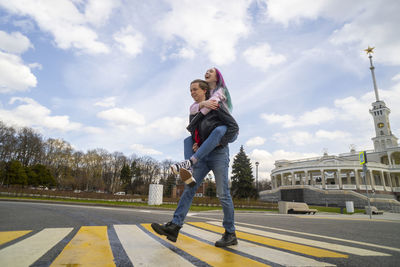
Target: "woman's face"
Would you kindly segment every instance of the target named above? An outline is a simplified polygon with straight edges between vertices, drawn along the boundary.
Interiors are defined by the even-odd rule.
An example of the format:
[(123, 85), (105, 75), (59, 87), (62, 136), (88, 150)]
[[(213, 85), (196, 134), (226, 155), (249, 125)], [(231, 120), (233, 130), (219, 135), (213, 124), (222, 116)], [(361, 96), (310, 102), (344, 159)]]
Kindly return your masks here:
[(195, 102), (200, 102), (205, 100), (206, 90), (204, 90), (199, 87), (199, 83), (193, 83), (190, 85), (190, 89), (191, 95)]
[(205, 81), (208, 83), (216, 82), (214, 83), (216, 83), (218, 79), (217, 78), (217, 74), (215, 68), (212, 68), (208, 70), (207, 71), (205, 74)]

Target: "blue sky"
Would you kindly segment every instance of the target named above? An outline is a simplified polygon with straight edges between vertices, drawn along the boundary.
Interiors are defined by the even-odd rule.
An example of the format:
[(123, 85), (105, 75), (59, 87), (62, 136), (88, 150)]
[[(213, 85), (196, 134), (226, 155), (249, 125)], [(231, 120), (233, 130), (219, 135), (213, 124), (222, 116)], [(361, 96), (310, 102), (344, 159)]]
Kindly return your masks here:
[(243, 146), (253, 162), (260, 161), (259, 178), (268, 178), (275, 160), (320, 156), (324, 150), (333, 155), (348, 152), (352, 143), (358, 150), (373, 149), (374, 125), (369, 110), (375, 100), (368, 58), (363, 50), (369, 46), (375, 46), (374, 61), (380, 96), (391, 110), (390, 119), (393, 133), (400, 138), (400, 36), (398, 28), (400, 24), (400, 2), (396, 0), (320, 0), (278, 0), (196, 1), (173, 0), (155, 1), (91, 0), (0, 0), (0, 120), (11, 126), (18, 127), (26, 126), (34, 128), (46, 138), (61, 138), (68, 142), (77, 150), (104, 148), (110, 152), (119, 151), (127, 155), (150, 156), (161, 161), (165, 159), (181, 160), (183, 156), (183, 140), (188, 134), (185, 129), (190, 104), (189, 83), (194, 79), (203, 78), (206, 70), (214, 66), (221, 70), (233, 100), (233, 114), (240, 126), (239, 138), (230, 148), (232, 158)]

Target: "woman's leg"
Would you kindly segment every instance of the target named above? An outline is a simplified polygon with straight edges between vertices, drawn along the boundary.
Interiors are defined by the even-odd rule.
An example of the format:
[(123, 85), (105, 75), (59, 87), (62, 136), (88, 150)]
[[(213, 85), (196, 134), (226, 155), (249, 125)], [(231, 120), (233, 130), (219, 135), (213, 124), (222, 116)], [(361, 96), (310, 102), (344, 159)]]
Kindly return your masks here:
[(190, 136), (184, 139), (184, 159), (187, 160), (191, 158), (194, 153), (193, 148), (193, 140), (191, 136)]
[(197, 151), (191, 157), (192, 161), (197, 161), (192, 163), (194, 163), (194, 164), (199, 160), (205, 157), (219, 145), (222, 137), (224, 136), (227, 130), (227, 126), (223, 125), (217, 127), (212, 131), (208, 137), (201, 145)]

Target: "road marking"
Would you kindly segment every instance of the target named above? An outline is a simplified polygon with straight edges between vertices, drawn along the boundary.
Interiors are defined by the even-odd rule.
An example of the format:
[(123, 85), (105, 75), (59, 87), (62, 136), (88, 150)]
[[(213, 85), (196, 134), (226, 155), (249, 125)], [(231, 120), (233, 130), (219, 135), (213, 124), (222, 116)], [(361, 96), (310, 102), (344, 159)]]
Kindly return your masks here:
[(25, 235), (31, 232), (30, 230), (25, 230), (27, 231), (10, 231), (0, 232), (0, 245), (1, 245), (13, 240)]
[[(176, 243), (170, 243), (182, 250), (195, 257), (213, 266), (225, 266), (229, 267), (234, 266), (266, 266), (266, 265), (256, 261), (236, 254), (221, 248), (216, 247), (187, 236), (183, 234), (180, 234)], [(151, 224), (142, 224), (143, 227), (155, 235), (160, 236), (154, 232), (150, 225)]]
[(108, 239), (107, 230), (107, 226), (82, 226), (77, 233), (51, 265), (52, 266), (115, 266), (114, 259)]
[(384, 222), (396, 223), (400, 223), (400, 221), (396, 220), (386, 219), (378, 219), (360, 218), (355, 218), (357, 217), (351, 218), (347, 218), (341, 217), (335, 216), (337, 217), (329, 216), (312, 216), (312, 217), (308, 215), (296, 215), (294, 216), (299, 218), (314, 219), (324, 219), (345, 220), (364, 221)]
[(65, 237), (69, 233), (72, 231), (72, 228), (47, 228), (30, 237), (27, 238), (15, 244), (0, 250), (0, 266), (11, 266), (15, 267), (24, 266), (28, 266), (32, 264)]
[(114, 225), (115, 230), (122, 245), (129, 258), (134, 266), (169, 266), (173, 267), (182, 266), (195, 266), (188, 261), (161, 244), (142, 231), (137, 225)]
[(361, 245), (373, 247), (400, 252), (400, 249), (398, 248), (391, 247), (380, 245), (369, 243), (358, 241), (344, 239), (327, 236), (320, 235), (302, 232), (277, 228), (264, 226), (252, 224), (245, 223), (240, 222), (235, 224), (239, 224), (244, 225), (255, 227), (259, 227), (259, 228), (275, 230), (304, 235), (307, 236), (315, 237), (333, 240), (351, 243)]
[[(233, 250), (242, 252), (252, 256), (256, 257), (278, 264), (288, 266), (336, 266), (329, 263), (324, 262), (320, 262), (313, 259), (285, 252), (267, 247), (256, 245), (256, 244), (240, 240), (237, 246), (228, 247)], [(187, 224), (181, 229), (186, 233), (193, 235), (201, 236), (201, 238), (211, 242), (220, 239), (221, 235), (194, 227)]]
[[(312, 246), (319, 247), (326, 249), (331, 250), (363, 256), (392, 256), (389, 254), (383, 253), (375, 251), (358, 248), (342, 245), (313, 240), (292, 236), (284, 235), (271, 232), (244, 227), (236, 226), (237, 230), (254, 234), (278, 239)], [(208, 223), (215, 225), (220, 225), (220, 222), (210, 221)]]
[[(346, 255), (322, 249), (307, 246), (293, 243), (274, 239), (266, 237), (260, 236), (238, 231), (235, 232), (238, 238), (258, 243), (270, 246), (292, 251), (307, 255), (318, 257), (325, 257), (344, 258), (349, 257)], [(193, 222), (189, 224), (205, 229), (213, 231), (219, 233), (224, 233), (225, 229), (224, 228), (201, 222)]]

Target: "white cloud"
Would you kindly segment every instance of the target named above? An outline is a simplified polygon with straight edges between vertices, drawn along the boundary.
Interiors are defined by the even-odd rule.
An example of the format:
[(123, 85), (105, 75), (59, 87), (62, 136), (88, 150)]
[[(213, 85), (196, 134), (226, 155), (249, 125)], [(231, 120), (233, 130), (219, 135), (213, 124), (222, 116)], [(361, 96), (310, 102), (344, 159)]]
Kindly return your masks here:
[(132, 26), (129, 26), (122, 29), (118, 32), (113, 35), (114, 40), (118, 43), (118, 47), (123, 51), (129, 55), (134, 57), (135, 56), (141, 53), (145, 40), (145, 38), (141, 33), (134, 30)]
[(320, 125), (321, 123), (329, 121), (335, 119), (336, 115), (336, 111), (325, 107), (321, 107), (314, 110), (305, 112), (301, 115), (297, 117), (297, 118), (291, 115), (265, 114), (266, 113), (261, 114), (261, 118), (272, 124), (281, 124), (285, 128), (289, 128), (299, 126), (316, 125)]
[(235, 1), (235, 3), (230, 3), (223, 1), (208, 0), (184, 1), (167, 0), (171, 8), (164, 18), (159, 21), (158, 26), (159, 32), (166, 40), (171, 41), (177, 39), (182, 39), (186, 44), (188, 50), (199, 50), (207, 54), (212, 62), (219, 64), (226, 64), (232, 62), (236, 57), (235, 46), (239, 39), (247, 35), (249, 32), (247, 9), (252, 1), (245, 0)]
[[(72, 2), (67, 0), (49, 1), (42, 0), (34, 1), (13, 0), (15, 1), (0, 0), (0, 4), (11, 13), (22, 16), (28, 16), (34, 19), (41, 29), (52, 34), (58, 47), (65, 49), (75, 48), (81, 51), (92, 54), (101, 53), (109, 53), (109, 48), (103, 43), (98, 41), (98, 36), (96, 32), (90, 28), (87, 24), (89, 21), (93, 23), (101, 23), (95, 18), (101, 18), (104, 20), (108, 18), (104, 14), (100, 16), (94, 15), (90, 15), (94, 12), (89, 12), (86, 18)], [(93, 6), (93, 3), (89, 5), (89, 7)]]
[[(309, 158), (319, 156), (314, 153), (305, 153), (293, 152), (281, 150), (277, 150), (271, 153), (265, 150), (254, 149), (249, 155), (254, 167), (255, 162), (259, 162), (259, 179), (263, 179), (268, 178), (269, 180), (269, 174), (271, 170), (275, 168), (274, 164), (276, 160), (280, 160), (284, 159), (289, 160), (293, 160), (305, 158)], [(255, 171), (255, 168), (252, 169)]]
[(160, 155), (163, 153), (161, 152), (151, 148), (146, 147), (141, 144), (132, 144), (130, 147), (131, 149), (139, 154), (150, 155)]
[(246, 61), (252, 66), (259, 68), (264, 71), (268, 69), (269, 67), (282, 63), (286, 61), (286, 57), (284, 55), (278, 54), (273, 53), (271, 48), (269, 44), (265, 43), (264, 44), (260, 44), (255, 46), (249, 47), (245, 52), (244, 50), (243, 57), (244, 55)]
[(194, 50), (189, 48), (185, 48), (185, 47), (181, 49), (176, 53), (171, 54), (171, 58), (176, 58), (189, 59), (193, 59), (195, 56), (196, 55)]
[(299, 23), (304, 19), (315, 20), (322, 18), (332, 20), (343, 23), (342, 27), (335, 30), (329, 40), (336, 45), (343, 45), (346, 50), (348, 49), (350, 44), (353, 50), (361, 51), (370, 45), (377, 47), (376, 52), (378, 56), (375, 61), (399, 65), (400, 63), (400, 54), (397, 49), (400, 45), (400, 36), (397, 32), (397, 27), (400, 23), (399, 10), (399, 3), (396, 1), (388, 1), (382, 0), (368, 1), (356, 0), (352, 1), (338, 0), (312, 1), (314, 0), (266, 0), (267, 4), (267, 14), (269, 19), (287, 26), (292, 22)]
[(345, 139), (351, 137), (351, 134), (347, 132), (341, 131), (340, 130), (334, 131), (319, 130), (315, 133), (315, 137), (319, 139), (325, 139), (332, 140)]
[(265, 138), (257, 136), (258, 137), (254, 137), (250, 139), (246, 142), (246, 146), (259, 146), (264, 144), (266, 140)]
[(95, 26), (101, 26), (105, 24), (108, 20), (113, 10), (120, 5), (120, 1), (118, 0), (89, 0), (85, 8), (85, 16), (88, 22), (89, 22)]
[(106, 98), (96, 102), (94, 105), (96, 106), (105, 107), (114, 107), (116, 103), (115, 104), (116, 100), (116, 97), (109, 97), (107, 98)]
[(314, 20), (321, 17), (325, 17), (336, 20), (341, 20), (345, 21), (353, 17), (366, 7), (366, 1), (356, 0), (351, 1), (341, 0), (326, 0), (322, 1), (304, 0), (265, 0), (267, 3), (267, 14), (270, 20), (283, 24), (287, 27), (290, 22), (294, 22), (298, 24), (305, 19)]
[(12, 105), (17, 102), (21, 102), (21, 104), (16, 107), (12, 110), (0, 109), (0, 120), (8, 124), (12, 125), (16, 125), (24, 127), (29, 127), (53, 129), (63, 131), (67, 131), (78, 130), (82, 127), (80, 123), (71, 122), (69, 119), (69, 116), (51, 116), (51, 110), (41, 105), (34, 100), (30, 98), (13, 97), (8, 104)]
[(27, 91), (31, 87), (36, 87), (37, 83), (37, 79), (32, 73), (28, 66), (24, 65), (20, 57), (15, 55), (0, 52), (0, 93), (7, 93), (20, 92)]
[(168, 136), (174, 138), (178, 138), (184, 136), (185, 132), (187, 134), (186, 128), (187, 120), (183, 118), (179, 117), (165, 117), (156, 120), (150, 124), (144, 126), (137, 129), (140, 134), (151, 136), (159, 136), (161, 132), (163, 136)]
[(396, 75), (391, 79), (394, 81), (399, 81), (400, 79), (400, 73)]
[(304, 131), (292, 131), (294, 132), (276, 133), (273, 135), (273, 139), (277, 142), (282, 145), (286, 145), (293, 144), (297, 146), (302, 146), (314, 143), (317, 141), (311, 133)]
[(6, 32), (0, 30), (0, 50), (11, 53), (16, 54), (21, 54), (25, 52), (30, 48), (33, 48), (33, 46), (28, 38), (19, 32), (12, 32), (10, 35)]
[(98, 113), (97, 116), (98, 117), (111, 122), (112, 124), (124, 126), (133, 125), (144, 125), (145, 123), (145, 117), (134, 110), (130, 108), (112, 108)]

